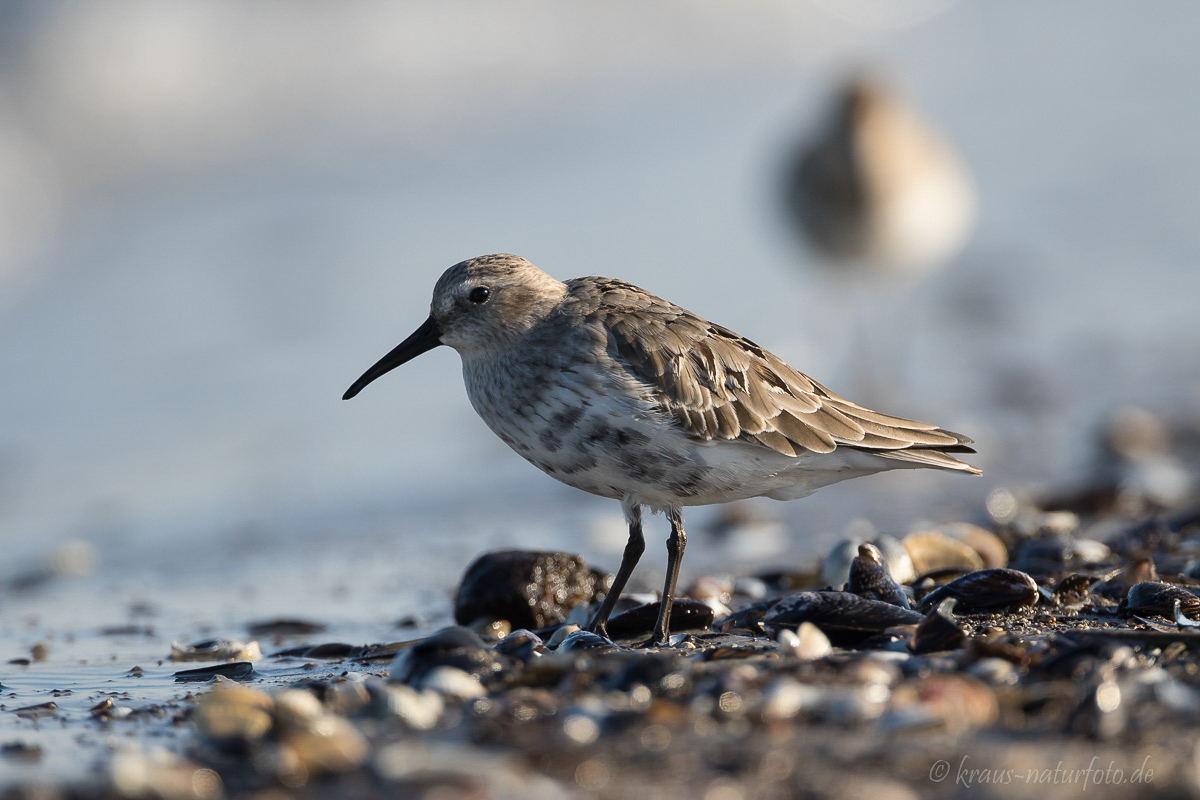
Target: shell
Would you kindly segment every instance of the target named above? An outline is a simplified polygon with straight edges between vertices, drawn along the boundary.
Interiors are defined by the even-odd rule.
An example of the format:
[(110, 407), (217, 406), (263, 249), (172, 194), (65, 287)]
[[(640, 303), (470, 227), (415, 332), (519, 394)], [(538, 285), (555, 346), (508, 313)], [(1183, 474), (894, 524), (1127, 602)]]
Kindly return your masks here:
[(1174, 619), (1174, 605), (1177, 600), (1180, 605), (1180, 611), (1185, 615), (1191, 616), (1200, 611), (1200, 597), (1181, 587), (1166, 583), (1151, 581), (1144, 581), (1131, 586), (1125, 600), (1125, 609), (1130, 614), (1156, 614)]
[(881, 552), (892, 578), (899, 584), (907, 584), (914, 580), (918, 577), (911, 557), (903, 543), (894, 537), (883, 533), (871, 541)]
[(1001, 568), (1008, 565), (1008, 550), (1003, 541), (994, 533), (980, 526), (964, 522), (958, 522), (942, 526), (938, 531), (969, 546), (981, 557), (983, 568)]
[(291, 750), (304, 776), (343, 772), (359, 766), (367, 760), (371, 753), (371, 746), (350, 720), (336, 715), (326, 714), (315, 724), (299, 729), (286, 731), (281, 739)]
[[(624, 637), (648, 634), (652, 631), (660, 610), (660, 603), (656, 601), (637, 606), (612, 617), (607, 621), (606, 628), (611, 637)], [(670, 622), (671, 632), (706, 630), (712, 625), (715, 615), (713, 608), (705, 602), (688, 598), (678, 598), (672, 603)]]
[(776, 625), (788, 625), (810, 622), (827, 634), (842, 632), (877, 633), (891, 627), (918, 623), (923, 617), (918, 613), (879, 601), (867, 599), (847, 592), (810, 591), (796, 593), (780, 599), (763, 617), (763, 622)]
[(1093, 539), (1081, 538), (1072, 541), (1070, 547), (1071, 556), (1086, 565), (1093, 565), (1107, 561), (1111, 556), (1111, 549), (1103, 543)]
[(568, 623), (560, 626), (550, 635), (545, 645), (545, 647), (551, 650), (556, 650), (563, 642), (567, 636), (581, 630), (581, 626), (573, 623)]
[(239, 640), (210, 639), (189, 645), (182, 645), (176, 642), (171, 642), (169, 660), (174, 661), (210, 661), (257, 660), (263, 657), (258, 641), (252, 641), (248, 644)]
[(259, 676), (250, 661), (237, 661), (178, 671), (172, 674), (176, 682), (207, 682), (216, 678), (221, 678), (236, 681), (249, 681)]
[(965, 640), (966, 634), (953, 619), (952, 612), (957, 602), (956, 598), (948, 597), (940, 602), (917, 626), (908, 644), (908, 649), (915, 654), (921, 654), (938, 651), (959, 649)]
[(492, 649), (501, 654), (515, 659), (523, 663), (527, 663), (534, 658), (544, 650), (545, 644), (542, 639), (532, 632), (526, 629), (519, 629), (512, 632), (494, 645)]
[(815, 625), (808, 622), (800, 623), (795, 633), (796, 639), (790, 650), (799, 659), (804, 661), (820, 659), (832, 653), (832, 646), (827, 636)]
[(855, 538), (840, 540), (828, 553), (822, 563), (821, 574), (821, 580), (824, 585), (836, 589), (841, 589), (846, 583), (850, 566), (857, 553), (858, 546), (862, 543), (862, 539)]
[(479, 636), (464, 627), (447, 627), (401, 651), (393, 661), (390, 674), (390, 681), (412, 685), (419, 682), (426, 673), (443, 666), (455, 667), (473, 675), (485, 683), (501, 669), (499, 654), (487, 648)]
[(1033, 605), (1039, 597), (1038, 585), (1031, 576), (1018, 570), (994, 568), (973, 571), (937, 588), (922, 600), (920, 607), (924, 609), (932, 607), (946, 598), (955, 598), (958, 602), (958, 609), (967, 613)]
[(999, 717), (1000, 708), (995, 692), (983, 682), (967, 675), (945, 674), (933, 674), (897, 688), (894, 693), (891, 709), (884, 723), (894, 730), (939, 727), (953, 733), (987, 727), (994, 724)]
[(866, 543), (858, 546), (858, 554), (851, 563), (847, 591), (868, 599), (877, 600), (907, 609), (909, 605), (906, 595), (889, 573), (887, 565), (879, 548), (872, 544)]
[(973, 548), (961, 541), (945, 534), (935, 531), (919, 531), (906, 536), (902, 541), (912, 560), (914, 569), (919, 576), (947, 569), (978, 570), (984, 567), (983, 559)]
[(717, 629), (722, 632), (728, 632), (734, 630), (746, 630), (761, 633), (762, 629), (761, 624), (766, 613), (780, 600), (776, 596), (750, 604), (739, 609), (716, 623)]
[(397, 717), (411, 729), (426, 730), (435, 726), (445, 710), (445, 703), (442, 696), (433, 691), (418, 691), (408, 686), (397, 684), (384, 684), (374, 689), (378, 696), (377, 702), (387, 714)]
[[(861, 538), (855, 537), (842, 540), (831, 549), (822, 564), (821, 579), (824, 585), (836, 589), (841, 589), (847, 582), (849, 570), (854, 559), (857, 555), (859, 546), (865, 541)], [(882, 553), (890, 573), (895, 581), (901, 584), (911, 582), (919, 573), (915, 570), (913, 561), (904, 545), (892, 536), (880, 535), (871, 542)]]
[(1030, 573), (1049, 576), (1058, 575), (1063, 573), (1071, 553), (1071, 541), (1068, 534), (1059, 532), (1024, 542), (1017, 551), (1012, 563), (1013, 567)]
[(557, 652), (586, 651), (608, 652), (620, 649), (614, 642), (600, 635), (584, 630), (577, 630), (567, 635), (558, 646)]
[(449, 700), (464, 700), (477, 698), (485, 695), (486, 691), (476, 676), (461, 669), (445, 665), (435, 667), (423, 673), (413, 687), (418, 690), (431, 690)]

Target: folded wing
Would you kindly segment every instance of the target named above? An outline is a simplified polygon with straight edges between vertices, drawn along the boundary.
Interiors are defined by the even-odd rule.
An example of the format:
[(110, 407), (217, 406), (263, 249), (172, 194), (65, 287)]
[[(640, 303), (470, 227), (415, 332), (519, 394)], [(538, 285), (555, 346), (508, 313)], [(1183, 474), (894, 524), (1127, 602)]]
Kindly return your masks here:
[(664, 408), (688, 433), (705, 440), (721, 439), (751, 441), (791, 457), (807, 452), (828, 453), (839, 447), (859, 449), (882, 457), (979, 474), (979, 470), (948, 454), (974, 452), (972, 439), (932, 425), (872, 411), (840, 397), (746, 338), (622, 282), (583, 278), (605, 282), (594, 287), (602, 293), (594, 312), (607, 329), (610, 354), (650, 388)]

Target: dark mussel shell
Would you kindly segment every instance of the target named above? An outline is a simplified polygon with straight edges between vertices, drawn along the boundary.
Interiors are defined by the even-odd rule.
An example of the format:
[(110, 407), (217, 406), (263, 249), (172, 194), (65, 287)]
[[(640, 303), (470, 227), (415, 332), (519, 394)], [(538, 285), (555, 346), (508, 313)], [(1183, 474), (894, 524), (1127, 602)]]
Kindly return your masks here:
[(1174, 618), (1174, 603), (1178, 600), (1182, 614), (1191, 616), (1200, 611), (1200, 597), (1181, 587), (1166, 583), (1153, 581), (1144, 581), (1134, 585), (1130, 588), (1125, 600), (1125, 610), (1130, 614), (1157, 614), (1170, 618)]
[(967, 573), (934, 590), (924, 597), (920, 605), (922, 609), (932, 608), (942, 600), (951, 597), (957, 600), (957, 610), (967, 613), (992, 611), (998, 609), (1031, 606), (1037, 602), (1039, 596), (1038, 585), (1031, 576), (1018, 570), (1006, 568), (990, 568)]
[(515, 659), (524, 664), (527, 663), (544, 650), (545, 642), (533, 632), (526, 629), (517, 629), (492, 646), (493, 650), (504, 655)]
[(622, 649), (611, 640), (592, 632), (584, 630), (577, 630), (567, 635), (558, 646), (557, 652), (587, 651), (604, 652), (610, 652)]
[(1071, 551), (1071, 538), (1064, 534), (1056, 534), (1038, 539), (1026, 541), (1021, 545), (1012, 561), (1012, 566), (1021, 570), (1045, 576), (1058, 575), (1064, 573)]
[(779, 600), (778, 596), (758, 601), (739, 609), (728, 616), (721, 619), (717, 624), (718, 629), (723, 632), (734, 630), (743, 630), (761, 633), (763, 618)]
[(206, 682), (218, 676), (239, 681), (249, 681), (258, 676), (251, 662), (241, 661), (178, 671), (172, 674), (176, 682)]
[(803, 591), (781, 598), (764, 616), (762, 621), (766, 625), (793, 627), (803, 622), (810, 622), (819, 628), (835, 642), (863, 639), (892, 627), (917, 624), (923, 617), (919, 613), (880, 601), (868, 599), (848, 592), (818, 591)]
[[(611, 617), (605, 625), (610, 637), (626, 637), (652, 633), (661, 605), (658, 601), (640, 605)], [(672, 605), (670, 623), (670, 632), (675, 633), (684, 631), (707, 630), (713, 623), (715, 614), (711, 606), (700, 601), (687, 598), (677, 598)]]
[(956, 598), (950, 597), (940, 602), (917, 626), (908, 644), (909, 650), (915, 654), (921, 654), (939, 651), (959, 649), (965, 640), (967, 633), (954, 622), (952, 612), (957, 602)]
[(468, 629), (460, 627), (447, 627), (400, 652), (392, 666), (391, 679), (395, 682), (412, 683), (429, 671), (440, 666), (448, 666), (458, 668), (475, 676), (485, 683), (501, 671), (500, 655), (489, 648), (478, 635)]
[(858, 548), (858, 554), (851, 562), (848, 578), (847, 591), (864, 598), (880, 601), (906, 609), (910, 608), (907, 597), (901, 588), (892, 577), (881, 552), (878, 547), (870, 543), (863, 543)]

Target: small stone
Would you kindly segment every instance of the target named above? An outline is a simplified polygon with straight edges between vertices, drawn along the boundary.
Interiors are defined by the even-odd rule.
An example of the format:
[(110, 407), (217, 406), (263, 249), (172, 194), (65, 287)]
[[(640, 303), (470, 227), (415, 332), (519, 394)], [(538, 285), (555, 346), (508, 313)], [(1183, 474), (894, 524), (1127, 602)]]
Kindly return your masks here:
[(113, 757), (108, 768), (111, 791), (119, 798), (159, 798), (163, 800), (217, 800), (225, 796), (221, 779), (215, 771), (205, 768), (161, 748), (145, 751), (132, 747), (120, 748)]
[(831, 653), (833, 648), (828, 637), (820, 628), (810, 622), (801, 622), (794, 633), (789, 629), (781, 630), (777, 640), (782, 644), (797, 658), (802, 661), (808, 661), (823, 658)]
[(419, 690), (431, 690), (450, 700), (459, 701), (485, 696), (487, 692), (476, 676), (455, 667), (447, 666), (438, 666), (422, 674), (413, 687)]
[(290, 747), (308, 775), (318, 775), (342, 772), (363, 764), (371, 753), (370, 745), (365, 738), (347, 718), (331, 714), (324, 714), (302, 728), (286, 730), (282, 737), (283, 742)]
[(432, 690), (423, 690), (419, 691), (408, 686), (397, 684), (385, 684), (381, 690), (387, 711), (402, 721), (411, 728), (418, 730), (426, 730), (435, 726), (443, 713), (445, 706), (442, 696)]
[(763, 692), (760, 710), (761, 717), (766, 721), (779, 720), (789, 720), (806, 711), (818, 708), (825, 702), (825, 693), (821, 688), (799, 682), (789, 677), (782, 677), (776, 679), (766, 686)]
[(233, 683), (221, 683), (198, 699), (194, 716), (194, 720), (200, 734), (221, 744), (252, 742), (263, 738), (273, 725), (272, 713), (274, 709), (274, 702), (270, 696), (258, 690)]
[(458, 588), (455, 600), (455, 620), (463, 626), (481, 617), (509, 620), (513, 627), (540, 628), (565, 620), (571, 609), (577, 605), (591, 603), (605, 592), (606, 582), (598, 572), (589, 569), (581, 556), (557, 552), (508, 550), (487, 553), (479, 557), (468, 567)]

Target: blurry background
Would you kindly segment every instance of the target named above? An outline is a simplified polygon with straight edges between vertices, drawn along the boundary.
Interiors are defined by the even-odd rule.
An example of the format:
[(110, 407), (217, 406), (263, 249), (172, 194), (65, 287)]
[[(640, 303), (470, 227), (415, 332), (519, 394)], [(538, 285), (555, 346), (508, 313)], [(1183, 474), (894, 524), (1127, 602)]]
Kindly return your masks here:
[[(917, 520), (974, 518), (991, 490), (1069, 486), (1089, 475), (1097, 424), (1127, 404), (1184, 414), (1200, 407), (1199, 230), (1199, 8), (1190, 3), (954, 3), (949, 0), (601, 3), (513, 2), (71, 2), (6, 0), (0, 7), (0, 538), (8, 578), (74, 552), (119, 601), (229, 587), (260, 610), (383, 621), (421, 607), (447, 612), (445, 597), (474, 553), (499, 545), (571, 549), (611, 571), (625, 539), (618, 505), (556, 484), (507, 450), (469, 409), (453, 351), (435, 350), (343, 404), (348, 383), (425, 319), (432, 283), (450, 263), (485, 252), (518, 252), (560, 279), (596, 273), (624, 278), (749, 336), (836, 390), (885, 411), (935, 422), (978, 439), (984, 478), (914, 472), (840, 484), (801, 502), (751, 506), (770, 521), (731, 541), (704, 534), (721, 510), (693, 510), (684, 579), (720, 564), (778, 568), (806, 562), (857, 518), (900, 534)], [(841, 84), (867, 67), (930, 122), (970, 166), (979, 201), (975, 228), (963, 250), (926, 278), (849, 291), (802, 242), (784, 201), (789, 163), (823, 124)], [(665, 555), (652, 545), (634, 584), (656, 586)]]

